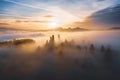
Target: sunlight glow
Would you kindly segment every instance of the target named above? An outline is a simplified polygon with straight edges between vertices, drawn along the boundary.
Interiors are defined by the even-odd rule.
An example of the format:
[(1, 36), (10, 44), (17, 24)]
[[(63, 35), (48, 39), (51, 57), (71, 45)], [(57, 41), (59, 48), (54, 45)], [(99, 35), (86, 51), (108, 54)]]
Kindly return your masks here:
[(57, 28), (59, 25), (55, 22), (51, 22), (50, 25), (51, 28)]
[(54, 29), (52, 28), (56, 28), (60, 27), (60, 24), (58, 23), (60, 23), (58, 19), (56, 18), (52, 18), (48, 24), (48, 27)]

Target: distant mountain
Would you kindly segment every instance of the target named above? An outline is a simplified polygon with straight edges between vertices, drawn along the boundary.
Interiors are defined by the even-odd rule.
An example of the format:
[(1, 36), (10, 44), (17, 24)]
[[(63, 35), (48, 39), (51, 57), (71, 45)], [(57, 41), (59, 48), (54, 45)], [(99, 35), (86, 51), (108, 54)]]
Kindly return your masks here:
[(73, 30), (83, 31), (90, 30), (88, 29), (78, 27), (74, 28), (71, 29)]
[(105, 25), (109, 27), (114, 27), (119, 26), (120, 28), (120, 4), (119, 4), (116, 6), (109, 7), (107, 8), (94, 13), (90, 16), (87, 18), (87, 21), (92, 23), (93, 24), (98, 24), (99, 25), (100, 24)]
[(35, 32), (39, 32), (46, 31), (50, 31), (48, 30), (39, 30), (27, 29), (21, 29), (17, 28), (19, 29), (15, 28), (11, 28), (5, 27), (0, 27), (0, 31), (22, 31)]
[(70, 27), (65, 29), (61, 28), (55, 29), (58, 31), (66, 31), (70, 32), (75, 31), (88, 31), (90, 29), (78, 28), (80, 27), (70, 28)]

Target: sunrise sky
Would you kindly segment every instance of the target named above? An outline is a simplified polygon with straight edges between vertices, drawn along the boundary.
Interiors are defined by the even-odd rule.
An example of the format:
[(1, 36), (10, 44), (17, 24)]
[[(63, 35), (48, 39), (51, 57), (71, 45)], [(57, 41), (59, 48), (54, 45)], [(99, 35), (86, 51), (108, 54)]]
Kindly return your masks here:
[[(47, 29), (59, 27), (66, 27), (70, 24), (77, 22), (85, 22), (86, 18), (95, 12), (106, 8), (112, 6), (114, 6), (120, 3), (120, 0), (0, 0), (0, 27), (18, 28), (29, 29)], [(85, 26), (85, 28), (88, 28), (88, 26)]]

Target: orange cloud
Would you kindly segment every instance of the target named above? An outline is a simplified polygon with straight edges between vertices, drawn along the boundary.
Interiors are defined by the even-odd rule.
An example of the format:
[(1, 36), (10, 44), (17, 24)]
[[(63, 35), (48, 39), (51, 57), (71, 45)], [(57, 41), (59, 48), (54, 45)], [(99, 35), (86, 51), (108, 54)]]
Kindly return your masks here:
[(24, 20), (16, 20), (17, 23), (23, 23), (21, 22), (28, 23), (32, 23), (30, 22), (35, 23), (49, 23), (51, 21), (43, 20), (39, 21), (39, 20), (34, 21)]
[(10, 25), (7, 23), (0, 23), (0, 25)]
[(50, 18), (55, 16), (50, 15), (45, 15), (44, 17)]

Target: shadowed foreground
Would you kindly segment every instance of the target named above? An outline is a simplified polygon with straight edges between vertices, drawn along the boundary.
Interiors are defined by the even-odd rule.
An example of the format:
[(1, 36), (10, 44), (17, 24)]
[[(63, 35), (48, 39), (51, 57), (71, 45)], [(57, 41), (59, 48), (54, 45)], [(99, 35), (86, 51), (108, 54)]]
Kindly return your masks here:
[[(42, 47), (38, 46), (35, 45), (35, 41), (30, 39), (25, 39), (17, 40), (2, 42), (0, 44), (0, 80), (118, 80), (120, 79), (119, 74), (120, 76), (120, 69), (115, 66), (114, 59), (114, 55), (115, 51), (110, 48), (112, 47), (107, 47), (103, 45), (98, 47), (97, 48), (94, 44), (82, 45), (77, 45), (73, 40), (71, 41), (64, 40), (66, 41), (59, 43), (55, 43), (55, 41), (54, 36), (51, 36), (49, 41), (46, 41), (46, 44), (43, 46)], [(58, 37), (59, 38), (60, 38), (59, 34)]]

